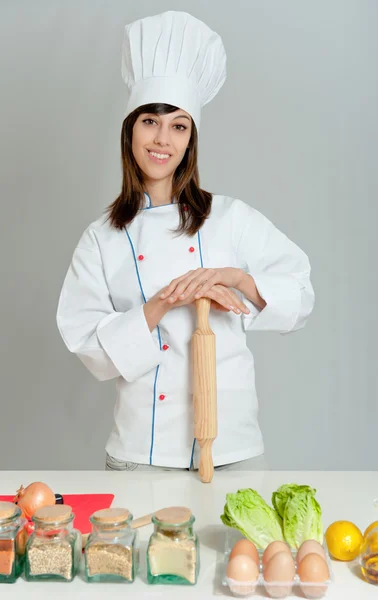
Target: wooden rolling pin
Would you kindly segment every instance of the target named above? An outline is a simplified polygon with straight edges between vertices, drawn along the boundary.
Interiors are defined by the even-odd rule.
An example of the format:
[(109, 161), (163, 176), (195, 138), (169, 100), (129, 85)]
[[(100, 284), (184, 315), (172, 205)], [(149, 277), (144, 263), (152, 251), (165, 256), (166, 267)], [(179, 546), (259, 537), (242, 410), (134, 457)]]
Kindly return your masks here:
[(207, 483), (211, 482), (214, 472), (212, 453), (212, 444), (217, 435), (217, 405), (216, 382), (216, 350), (215, 335), (210, 327), (208, 319), (211, 302), (209, 298), (204, 297), (196, 300), (197, 320), (197, 327), (192, 336), (192, 367), (194, 411), (194, 435), (200, 447), (200, 456), (199, 473), (202, 482)]

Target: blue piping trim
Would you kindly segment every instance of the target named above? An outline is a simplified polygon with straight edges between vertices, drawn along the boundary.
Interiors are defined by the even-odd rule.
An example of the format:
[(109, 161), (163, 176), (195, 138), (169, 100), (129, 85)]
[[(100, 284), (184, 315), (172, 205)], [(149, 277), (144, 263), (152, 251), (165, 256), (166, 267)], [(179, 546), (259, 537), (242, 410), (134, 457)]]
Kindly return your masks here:
[[(154, 443), (155, 414), (156, 406), (156, 386), (159, 369), (159, 364), (156, 369), (155, 376), (154, 384), (153, 407), (152, 421), (151, 430), (151, 442), (149, 464), (152, 465), (152, 458)], [(136, 271), (138, 280), (144, 303), (146, 303), (146, 299), (140, 277), (139, 270), (136, 258), (135, 250), (130, 235), (125, 227), (125, 231), (129, 241), (132, 250), (134, 261)], [(160, 350), (162, 349), (160, 330), (159, 326), (157, 325)]]
[(147, 196), (147, 197), (149, 201), (149, 206), (147, 207), (144, 208), (146, 209), (150, 209), (152, 206), (152, 202), (150, 197), (148, 193), (146, 192), (143, 193)]
[(175, 203), (170, 203), (168, 204), (153, 206), (144, 207), (142, 210), (149, 210), (156, 209), (167, 206), (170, 206)]
[(201, 240), (200, 233), (198, 230), (197, 234), (199, 247), (200, 254), (200, 258), (201, 266), (203, 269), (203, 260), (202, 255)]
[(153, 405), (152, 417), (151, 432), (151, 444), (150, 449), (149, 464), (152, 465), (152, 459), (154, 443), (154, 434), (155, 422), (156, 400), (156, 387), (159, 369), (159, 364), (156, 370), (154, 384)]
[(193, 462), (194, 454), (196, 439), (194, 438), (192, 449), (190, 464), (190, 470), (193, 469)]
[(146, 303), (146, 298), (143, 289), (140, 277), (139, 270), (137, 264), (136, 256), (133, 244), (129, 234), (126, 228), (125, 227), (125, 231), (130, 243), (133, 255), (135, 266), (136, 271), (139, 284), (141, 292), (143, 297), (144, 303)]
[[(200, 231), (197, 232), (198, 241), (200, 256), (201, 267), (203, 268), (203, 260), (202, 253), (201, 240)], [(192, 449), (190, 465), (190, 469), (194, 468), (193, 467), (193, 460), (195, 447), (196, 439), (194, 438), (193, 446)]]
[(147, 197), (149, 201), (149, 205), (148, 206), (143, 208), (142, 210), (146, 210), (163, 207), (164, 206), (169, 206), (176, 203), (173, 200), (168, 204), (154, 206), (153, 207), (151, 198), (147, 192), (144, 192), (145, 196), (147, 196)]

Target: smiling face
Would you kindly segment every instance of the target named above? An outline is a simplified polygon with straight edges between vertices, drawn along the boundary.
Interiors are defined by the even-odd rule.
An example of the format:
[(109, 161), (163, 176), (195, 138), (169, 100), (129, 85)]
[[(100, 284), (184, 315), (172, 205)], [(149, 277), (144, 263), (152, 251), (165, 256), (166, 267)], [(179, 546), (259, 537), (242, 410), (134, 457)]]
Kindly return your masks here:
[(132, 151), (138, 165), (147, 181), (156, 181), (166, 179), (171, 180), (176, 169), (183, 159), (190, 140), (192, 128), (192, 120), (189, 114), (180, 109), (169, 114), (161, 115), (150, 113), (143, 113), (139, 115), (133, 127), (132, 144)]

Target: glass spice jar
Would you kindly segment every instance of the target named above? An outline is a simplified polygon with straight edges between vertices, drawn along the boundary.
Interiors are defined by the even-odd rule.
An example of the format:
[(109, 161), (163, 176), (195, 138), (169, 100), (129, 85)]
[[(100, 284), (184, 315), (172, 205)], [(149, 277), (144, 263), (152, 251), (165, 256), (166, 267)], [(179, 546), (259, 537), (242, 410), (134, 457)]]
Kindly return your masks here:
[(378, 527), (372, 529), (364, 538), (360, 548), (359, 562), (361, 567), (361, 570), (365, 580), (369, 583), (376, 585), (378, 585)]
[(25, 576), (27, 581), (46, 580), (72, 581), (79, 569), (82, 552), (82, 544), (81, 533), (73, 527), (74, 516), (71, 507), (67, 505), (53, 505), (38, 509), (33, 516), (35, 528), (28, 541), (26, 549)]
[(127, 509), (117, 508), (110, 508), (97, 511), (91, 516), (92, 532), (89, 536), (85, 548), (85, 577), (88, 582), (133, 582), (139, 565), (138, 533), (131, 529), (131, 523), (133, 516)]
[(154, 532), (150, 538), (147, 550), (147, 575), (148, 583), (155, 584), (194, 585), (197, 581), (200, 563), (199, 556), (199, 540), (193, 529), (194, 517), (189, 509), (182, 507), (173, 507), (158, 511), (152, 518), (154, 526)]
[(27, 543), (27, 534), (25, 527), (27, 520), (21, 517), (21, 510), (17, 505), (11, 502), (0, 502), (0, 583), (14, 583), (22, 572), (24, 564), (26, 541)]

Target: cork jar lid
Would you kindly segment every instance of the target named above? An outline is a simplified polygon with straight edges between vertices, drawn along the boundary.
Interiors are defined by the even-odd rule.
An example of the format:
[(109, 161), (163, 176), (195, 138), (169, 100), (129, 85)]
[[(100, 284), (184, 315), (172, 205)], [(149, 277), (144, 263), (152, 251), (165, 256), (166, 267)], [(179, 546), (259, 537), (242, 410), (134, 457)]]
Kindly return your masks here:
[(110, 508), (106, 509), (102, 509), (97, 511), (92, 515), (92, 519), (100, 524), (109, 524), (122, 523), (128, 521), (132, 516), (128, 509), (118, 508)]
[(50, 506), (42, 507), (36, 510), (34, 514), (33, 519), (47, 523), (58, 523), (63, 522), (69, 520), (72, 516), (72, 510), (71, 506), (67, 505), (52, 505)]
[(17, 515), (20, 509), (17, 505), (11, 502), (1, 501), (0, 504), (0, 520), (6, 520), (11, 518)]
[(170, 508), (165, 508), (158, 511), (154, 514), (155, 519), (166, 524), (175, 525), (179, 525), (187, 522), (191, 520), (192, 515), (192, 511), (185, 507), (168, 507)]

